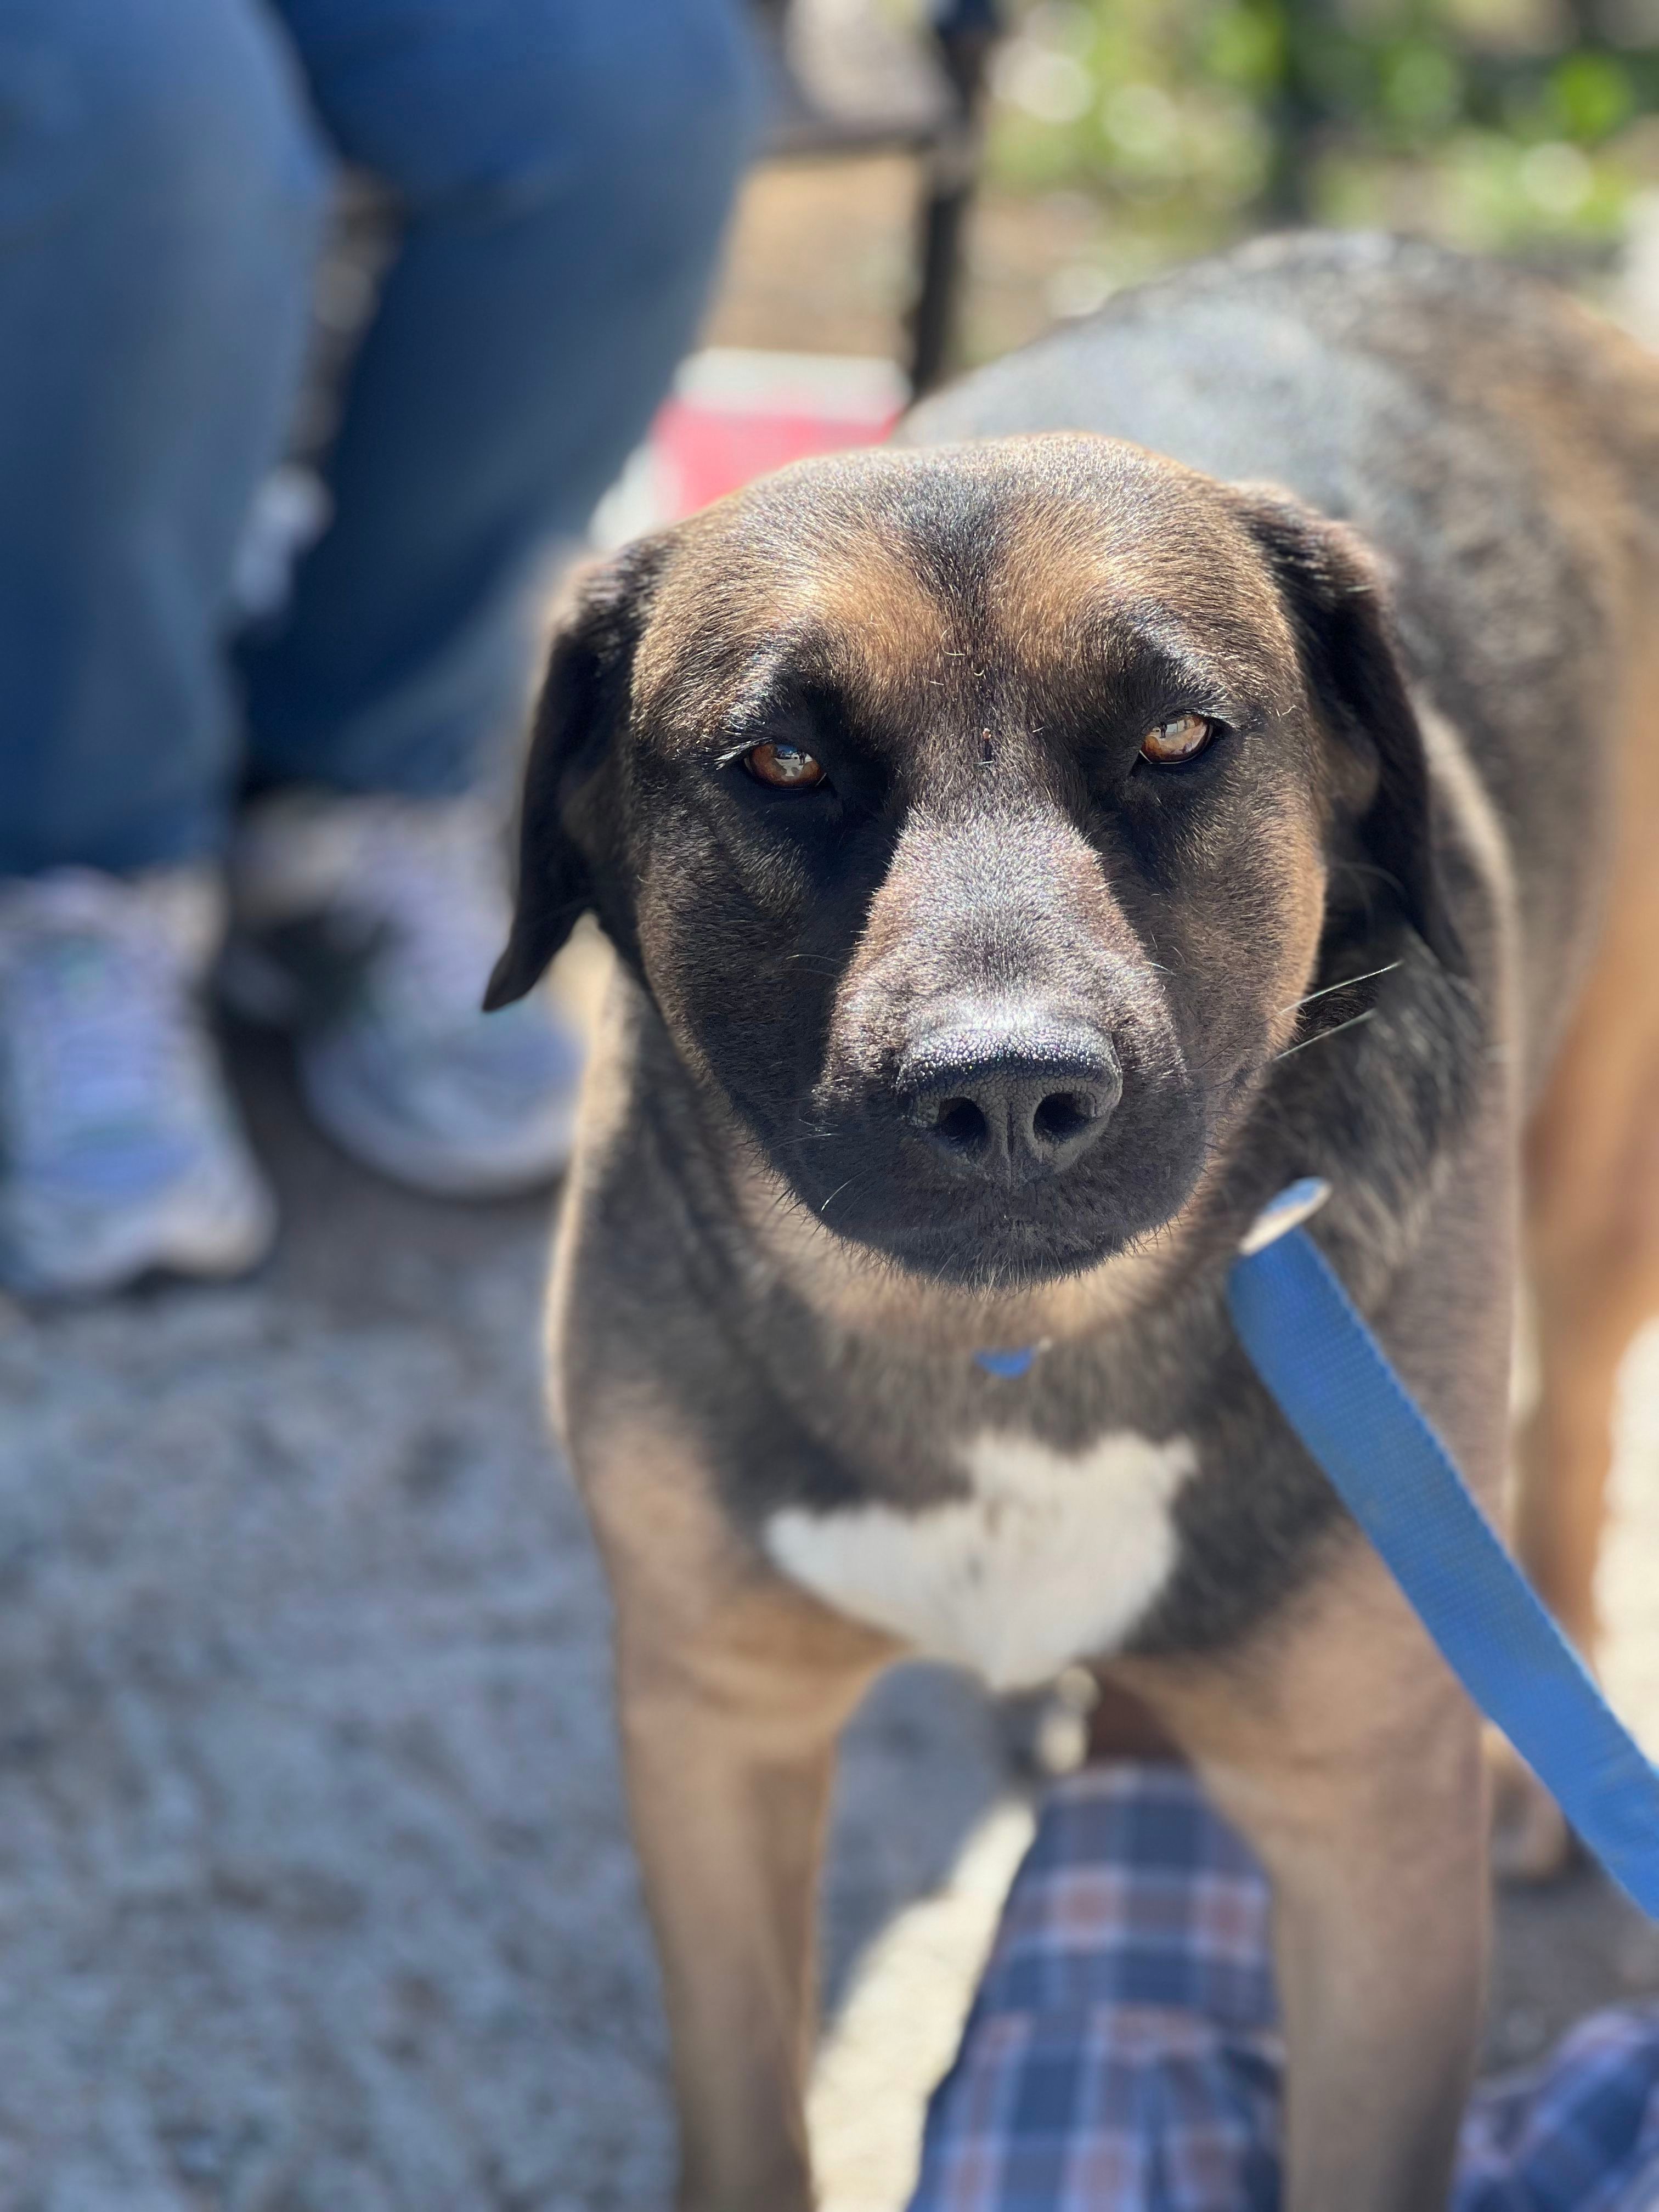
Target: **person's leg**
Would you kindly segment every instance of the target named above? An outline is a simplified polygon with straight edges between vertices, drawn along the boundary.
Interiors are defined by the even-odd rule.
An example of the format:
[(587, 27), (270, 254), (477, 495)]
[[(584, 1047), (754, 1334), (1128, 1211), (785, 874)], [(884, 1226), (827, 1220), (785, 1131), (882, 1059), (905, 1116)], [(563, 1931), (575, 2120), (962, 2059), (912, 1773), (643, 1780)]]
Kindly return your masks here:
[(535, 629), (531, 591), (550, 550), (575, 538), (645, 425), (694, 329), (757, 106), (741, 0), (275, 0), (304, 64), (324, 125), (345, 155), (393, 187), (402, 212), (402, 241), (349, 384), (329, 472), (335, 520), (301, 564), (283, 615), (241, 644), (253, 766), (266, 790), (242, 819), (232, 866), (239, 928), (226, 978), (237, 1001), (296, 1030), (300, 1081), (316, 1118), (347, 1151), (394, 1178), (456, 1196), (533, 1187), (558, 1171), (568, 1150), (580, 1045), (544, 998), (485, 1018), (480, 1000), (508, 924), (497, 811), (476, 788), (507, 751), (527, 704)]
[(274, 1214), (222, 1084), (200, 1000), (224, 922), (218, 860), (238, 748), (223, 659), (233, 555), (260, 477), (277, 455), (299, 374), (311, 270), (326, 200), (327, 171), (292, 55), (261, 0), (9, 0), (0, 13), (0, 1281), (27, 1294), (106, 1291), (155, 1266), (212, 1274), (244, 1269), (269, 1243)]
[(242, 650), (254, 761), (264, 778), (409, 793), (456, 792), (477, 778), (480, 752), (511, 736), (523, 712), (532, 647), (527, 600), (538, 552), (576, 534), (647, 423), (694, 328), (757, 115), (757, 88), (741, 0), (278, 0), (330, 133), (346, 155), (393, 186), (407, 222), (403, 243), (354, 373), (331, 473), (336, 520), (300, 565), (285, 623)]
[(325, 173), (289, 52), (258, 0), (10, 0), (0, 15), (0, 878), (75, 863), (123, 872), (195, 857), (217, 844), (233, 764), (234, 732), (221, 656), (232, 556), (256, 485), (277, 453), (298, 375), (309, 277), (325, 199)]

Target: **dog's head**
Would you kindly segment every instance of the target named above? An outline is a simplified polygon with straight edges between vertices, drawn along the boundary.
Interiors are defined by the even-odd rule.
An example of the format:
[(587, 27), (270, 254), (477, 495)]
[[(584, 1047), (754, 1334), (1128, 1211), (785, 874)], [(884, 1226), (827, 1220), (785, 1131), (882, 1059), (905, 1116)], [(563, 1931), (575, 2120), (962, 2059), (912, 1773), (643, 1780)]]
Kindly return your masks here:
[(653, 999), (684, 1065), (758, 1146), (771, 1170), (823, 1225), (928, 1275), (965, 1282), (1041, 1280), (1087, 1267), (1175, 1218), (1256, 1096), (1334, 931), (1413, 927), (1438, 951), (1448, 943), (1431, 870), (1424, 757), (1365, 556), (1345, 532), (1273, 493), (1224, 487), (1114, 441), (1057, 436), (839, 459), (790, 468), (631, 550), (589, 580), (554, 648), (527, 770), (518, 912), (488, 1003), (524, 994), (590, 905)]

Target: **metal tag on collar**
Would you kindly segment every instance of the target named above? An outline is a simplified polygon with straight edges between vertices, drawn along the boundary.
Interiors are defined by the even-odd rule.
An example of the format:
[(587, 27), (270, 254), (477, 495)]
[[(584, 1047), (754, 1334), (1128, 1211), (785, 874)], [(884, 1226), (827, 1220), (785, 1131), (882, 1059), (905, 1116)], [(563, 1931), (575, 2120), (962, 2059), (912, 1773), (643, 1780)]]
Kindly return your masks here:
[(975, 1362), (985, 1373), (997, 1379), (1017, 1379), (1027, 1373), (1036, 1360), (1040, 1346), (1033, 1345), (1012, 1350), (987, 1349), (975, 1352), (973, 1356)]
[(1321, 1177), (1304, 1177), (1285, 1187), (1260, 1212), (1240, 1243), (1239, 1251), (1244, 1257), (1253, 1256), (1303, 1223), (1321, 1209), (1331, 1195), (1331, 1185)]

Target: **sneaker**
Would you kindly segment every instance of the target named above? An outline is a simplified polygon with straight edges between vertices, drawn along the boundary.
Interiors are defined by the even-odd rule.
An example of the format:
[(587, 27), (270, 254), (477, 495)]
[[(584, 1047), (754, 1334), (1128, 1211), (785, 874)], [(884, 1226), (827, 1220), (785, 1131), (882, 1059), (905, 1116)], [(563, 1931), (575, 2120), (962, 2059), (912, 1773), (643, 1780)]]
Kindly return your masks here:
[(239, 1127), (207, 1030), (199, 991), (222, 935), (225, 896), (212, 870), (181, 866), (124, 878), (76, 868), (0, 882), (0, 1281), (25, 1296), (82, 1296), (111, 1291), (154, 1268), (216, 1278), (242, 1273), (263, 1257), (274, 1235), (276, 1209)]
[(221, 971), (225, 994), (239, 1012), (295, 1030), (301, 1085), (314, 1119), (349, 1155), (393, 1179), (436, 1194), (483, 1197), (532, 1190), (556, 1178), (569, 1156), (582, 1051), (544, 993), (486, 1017), (480, 1002), (509, 919), (498, 817), (482, 798), (419, 801), (391, 795), (339, 795), (295, 790), (276, 794), (251, 809), (237, 840), (231, 865), (235, 929)]

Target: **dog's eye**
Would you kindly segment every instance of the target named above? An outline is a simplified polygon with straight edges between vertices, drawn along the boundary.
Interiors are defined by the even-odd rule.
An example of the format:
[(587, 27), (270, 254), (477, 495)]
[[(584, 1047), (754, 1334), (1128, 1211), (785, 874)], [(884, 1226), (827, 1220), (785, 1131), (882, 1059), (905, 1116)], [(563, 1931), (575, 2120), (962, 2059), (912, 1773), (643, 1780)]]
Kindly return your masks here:
[(1208, 718), (1188, 712), (1162, 723), (1146, 733), (1140, 748), (1140, 757), (1156, 765), (1180, 763), (1194, 758), (1209, 746), (1217, 733), (1218, 725)]
[(783, 743), (765, 743), (754, 747), (743, 756), (743, 763), (751, 776), (766, 786), (780, 789), (810, 789), (824, 782), (827, 773), (814, 757), (797, 747)]

